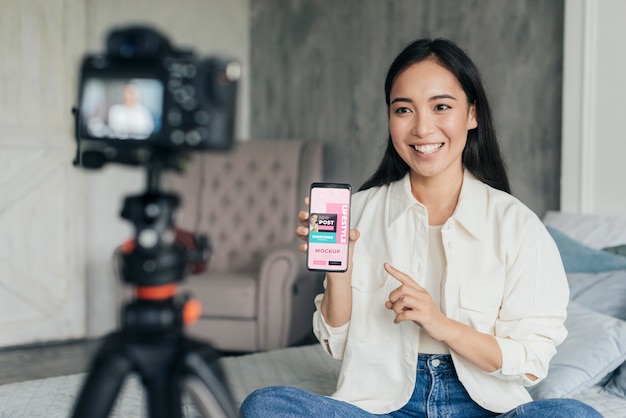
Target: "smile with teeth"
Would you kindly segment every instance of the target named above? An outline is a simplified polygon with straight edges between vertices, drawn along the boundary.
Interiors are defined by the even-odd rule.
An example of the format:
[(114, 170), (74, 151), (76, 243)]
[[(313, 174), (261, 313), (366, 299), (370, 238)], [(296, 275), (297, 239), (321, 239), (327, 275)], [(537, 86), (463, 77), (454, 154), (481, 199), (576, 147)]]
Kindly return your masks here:
[(439, 149), (444, 145), (443, 143), (439, 143), (437, 144), (417, 145), (413, 145), (412, 147), (418, 152), (425, 154), (431, 154), (435, 152)]

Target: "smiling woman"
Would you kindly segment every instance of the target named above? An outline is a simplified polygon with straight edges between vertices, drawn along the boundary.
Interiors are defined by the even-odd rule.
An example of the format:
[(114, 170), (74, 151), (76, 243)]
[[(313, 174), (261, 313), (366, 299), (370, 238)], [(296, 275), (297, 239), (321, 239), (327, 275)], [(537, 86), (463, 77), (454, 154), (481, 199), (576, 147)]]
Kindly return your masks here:
[[(352, 198), (350, 245), (351, 262), (346, 273), (328, 272), (323, 294), (317, 297), (313, 322), (316, 336), (328, 354), (342, 361), (336, 392), (329, 399), (295, 388), (271, 387), (254, 391), (241, 406), (242, 417), (323, 417), (336, 416), (369, 417), (424, 416), (441, 413), (477, 417), (598, 417), (599, 413), (579, 401), (562, 399), (532, 400), (526, 388), (545, 378), (551, 358), (567, 334), (564, 324), (568, 299), (568, 284), (556, 244), (537, 216), (511, 194), (482, 81), (475, 65), (458, 45), (446, 39), (420, 39), (407, 46), (390, 65), (385, 85), (389, 122), (389, 136), (386, 152), (377, 171)], [(305, 242), (309, 233), (309, 213), (302, 211), (297, 236)]]

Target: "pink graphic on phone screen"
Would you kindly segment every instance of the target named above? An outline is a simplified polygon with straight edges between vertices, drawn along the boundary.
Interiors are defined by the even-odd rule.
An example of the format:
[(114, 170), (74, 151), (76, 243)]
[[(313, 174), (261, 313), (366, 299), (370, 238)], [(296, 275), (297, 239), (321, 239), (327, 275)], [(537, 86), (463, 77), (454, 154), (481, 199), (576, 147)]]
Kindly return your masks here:
[(313, 188), (311, 194), (311, 200), (309, 234), (309, 245), (308, 260), (309, 268), (313, 269), (342, 271), (346, 269), (347, 261), (349, 234), (349, 211), (350, 189), (320, 188)]

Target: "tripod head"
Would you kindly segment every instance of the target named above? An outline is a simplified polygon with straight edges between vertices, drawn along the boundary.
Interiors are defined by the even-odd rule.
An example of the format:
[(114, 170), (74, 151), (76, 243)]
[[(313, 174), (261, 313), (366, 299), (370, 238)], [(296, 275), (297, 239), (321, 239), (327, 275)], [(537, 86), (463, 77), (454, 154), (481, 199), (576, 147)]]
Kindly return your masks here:
[(174, 211), (180, 203), (179, 197), (174, 194), (163, 193), (159, 188), (161, 172), (161, 167), (148, 166), (147, 171), (147, 187), (145, 192), (140, 195), (130, 196), (125, 199), (121, 214), (122, 218), (132, 221), (135, 230), (134, 245), (123, 252), (121, 273), (124, 281), (128, 283), (140, 286), (154, 286), (177, 282), (183, 280), (189, 258), (186, 250), (175, 243), (175, 234), (173, 218)]
[(134, 286), (135, 300), (125, 307), (122, 317), (125, 331), (135, 334), (146, 334), (165, 331), (179, 331), (183, 325), (193, 322), (199, 317), (201, 310), (200, 303), (185, 296), (177, 297), (177, 283), (183, 280), (190, 264), (207, 263), (210, 254), (207, 236), (195, 236), (195, 249), (192, 251), (176, 242), (176, 230), (173, 219), (174, 212), (180, 203), (180, 199), (176, 194), (163, 192), (160, 188), (160, 184), (163, 167), (156, 165), (146, 166), (147, 182), (146, 190), (141, 194), (127, 197), (124, 201), (121, 217), (133, 223), (135, 232), (134, 239), (122, 245), (120, 255), (120, 273), (124, 282)]

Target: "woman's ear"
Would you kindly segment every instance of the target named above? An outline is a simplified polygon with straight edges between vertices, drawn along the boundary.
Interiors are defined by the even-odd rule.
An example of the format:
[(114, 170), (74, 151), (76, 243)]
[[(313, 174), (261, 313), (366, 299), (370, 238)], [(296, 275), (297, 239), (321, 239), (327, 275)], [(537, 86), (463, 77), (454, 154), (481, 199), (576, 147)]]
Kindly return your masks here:
[(475, 103), (474, 103), (469, 106), (468, 119), (468, 130), (474, 129), (478, 127), (478, 123), (476, 111), (476, 107)]

